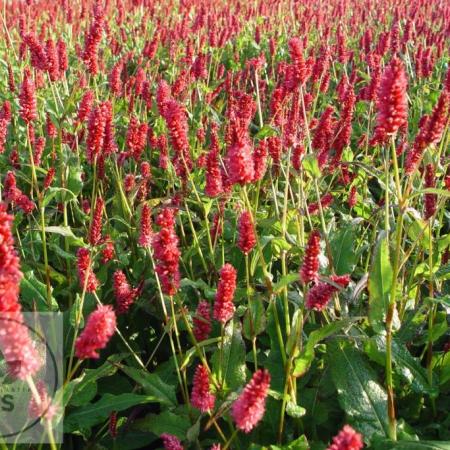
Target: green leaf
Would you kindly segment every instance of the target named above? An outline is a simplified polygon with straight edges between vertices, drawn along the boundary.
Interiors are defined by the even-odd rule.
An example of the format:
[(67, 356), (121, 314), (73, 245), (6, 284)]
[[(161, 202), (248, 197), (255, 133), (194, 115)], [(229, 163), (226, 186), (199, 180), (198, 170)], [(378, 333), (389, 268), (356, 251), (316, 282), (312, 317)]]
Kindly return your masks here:
[(352, 272), (357, 260), (357, 256), (355, 252), (355, 228), (352, 224), (338, 230), (337, 233), (333, 234), (330, 241), (330, 244), (333, 261), (333, 265), (337, 275), (343, 275)]
[(217, 338), (210, 338), (201, 342), (198, 343), (197, 346), (194, 346), (185, 352), (185, 355), (182, 363), (180, 367), (180, 370), (184, 370), (189, 364), (191, 359), (195, 354), (197, 352), (197, 347), (203, 348), (201, 347), (206, 347), (213, 344), (217, 344), (220, 342), (221, 338), (219, 337)]
[(106, 362), (96, 369), (85, 369), (81, 376), (69, 382), (66, 386), (64, 392), (64, 405), (69, 404), (75, 406), (81, 406), (89, 402), (94, 396), (89, 397), (93, 392), (96, 393), (96, 381), (101, 378), (111, 376), (117, 372), (118, 368), (116, 364), (122, 359), (122, 355), (114, 355), (109, 357)]
[(321, 173), (318, 163), (317, 157), (316, 156), (312, 154), (307, 154), (303, 159), (302, 163), (303, 167), (311, 176), (316, 177), (320, 177)]
[(135, 422), (133, 428), (142, 431), (151, 432), (158, 436), (164, 433), (172, 434), (181, 440), (186, 438), (188, 431), (191, 427), (191, 423), (186, 417), (178, 415), (169, 411), (165, 411), (160, 414), (149, 414), (144, 418)]
[(430, 229), (427, 222), (423, 219), (418, 211), (412, 208), (410, 208), (407, 215), (405, 215), (405, 225), (408, 236), (412, 241), (417, 241), (423, 248), (428, 248), (428, 243), (430, 239)]
[(391, 263), (389, 257), (389, 242), (386, 234), (383, 230), (379, 236), (369, 274), (368, 286), (369, 294), (369, 320), (373, 328), (377, 331), (384, 330), (384, 322), (389, 303), (390, 293), (393, 280)]
[(435, 274), (436, 279), (441, 280), (443, 279), (446, 280), (450, 278), (450, 263), (444, 265), (439, 268)]
[(328, 347), (328, 360), (331, 370), (332, 378), (338, 393), (338, 398), (341, 408), (346, 412), (349, 422), (369, 440), (374, 433), (388, 435), (387, 396), (384, 390), (377, 380), (377, 375), (363, 357), (360, 351), (345, 343), (333, 342)]
[(77, 319), (79, 315), (79, 322), (78, 327), (80, 328), (84, 328), (84, 318), (81, 310), (81, 298), (79, 294), (76, 294), (76, 297), (74, 302), (70, 310), (69, 317), (69, 321), (72, 326), (75, 327), (77, 326)]
[(373, 446), (374, 450), (450, 450), (450, 441), (401, 441), (393, 442), (388, 440), (376, 441)]
[(51, 233), (59, 235), (66, 237), (71, 238), (73, 245), (81, 246), (85, 245), (83, 239), (76, 237), (70, 227), (62, 226), (49, 226), (45, 227), (45, 233)]
[(277, 135), (277, 130), (273, 127), (269, 125), (264, 125), (258, 132), (255, 136), (256, 139), (264, 139), (268, 137), (275, 136)]
[(177, 401), (174, 387), (165, 383), (157, 374), (145, 372), (141, 369), (125, 366), (121, 366), (121, 370), (140, 385), (141, 385), (147, 394), (152, 395), (161, 403), (170, 406), (177, 406)]
[(426, 188), (417, 192), (417, 194), (433, 194), (440, 195), (446, 197), (450, 197), (450, 191), (446, 189), (430, 188)]
[(304, 374), (308, 369), (314, 358), (314, 347), (321, 341), (331, 336), (351, 324), (351, 320), (346, 319), (339, 321), (333, 322), (322, 327), (310, 333), (306, 344), (299, 358), (295, 360), (293, 375), (298, 377)]
[(76, 409), (65, 418), (64, 423), (64, 430), (67, 434), (83, 428), (90, 428), (108, 419), (109, 416), (112, 411), (121, 411), (136, 405), (141, 404), (149, 403), (157, 401), (153, 396), (147, 396), (128, 393), (117, 395), (106, 394), (102, 396), (100, 400), (95, 403), (89, 404)]
[(286, 413), (291, 417), (295, 418), (299, 418), (303, 417), (306, 413), (306, 409), (292, 402), (288, 402), (286, 406)]
[(217, 379), (223, 381), (225, 390), (236, 390), (244, 384), (246, 379), (246, 369), (245, 360), (246, 352), (240, 329), (231, 321), (225, 329), (224, 344), (222, 355), (219, 348), (212, 356), (212, 362), (213, 372)]
[(82, 180), (83, 172), (82, 168), (79, 167), (74, 165), (75, 166), (69, 166), (68, 187), (69, 190), (76, 196), (80, 193), (83, 187), (83, 182)]
[(310, 448), (306, 436), (303, 435), (288, 444), (285, 445), (281, 447), (280, 446), (272, 445), (270, 446), (270, 450), (309, 450)]
[[(20, 284), (20, 294), (21, 300), (27, 304), (33, 310), (35, 304), (38, 311), (48, 311), (47, 296), (47, 289), (46, 285), (37, 279), (33, 271), (25, 272)], [(52, 303), (51, 308), (54, 312), (59, 309), (57, 302), (52, 295), (51, 300)]]
[[(419, 359), (415, 358), (410, 354), (405, 345), (394, 339), (392, 343), (392, 352), (395, 369), (411, 386), (414, 391), (418, 393), (425, 393), (434, 396), (438, 394), (437, 386), (430, 386), (425, 368), (420, 365)], [(386, 340), (385, 336), (379, 335), (373, 338), (373, 339), (380, 351), (385, 355), (386, 349)]]
[(244, 316), (242, 334), (243, 332), (244, 337), (250, 340), (264, 331), (266, 323), (265, 313), (264, 306), (263, 302), (261, 298), (250, 298), (249, 301), (249, 305)]
[(273, 293), (277, 293), (281, 291), (290, 284), (295, 283), (293, 282), (299, 281), (299, 276), (298, 272), (294, 272), (296, 273), (290, 273), (282, 277), (278, 282), (273, 285)]

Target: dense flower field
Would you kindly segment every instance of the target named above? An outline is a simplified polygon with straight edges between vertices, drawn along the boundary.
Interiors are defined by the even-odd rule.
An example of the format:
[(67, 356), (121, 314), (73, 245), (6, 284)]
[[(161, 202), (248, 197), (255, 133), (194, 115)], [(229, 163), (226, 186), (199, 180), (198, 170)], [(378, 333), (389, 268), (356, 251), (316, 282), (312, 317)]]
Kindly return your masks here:
[[(450, 196), (450, 2), (443, 0), (98, 0), (3, 0), (1, 7), (0, 114), (0, 313), (17, 320), (0, 329), (0, 346), (10, 378), (25, 381), (31, 390), (28, 415), (41, 421), (51, 449), (187, 449), (356, 450), (361, 449), (450, 450), (450, 214), (447, 201)], [(33, 381), (43, 366), (26, 328), (18, 324), (24, 310), (64, 312), (64, 379), (58, 395), (50, 395), (46, 384)], [(51, 427), (63, 420), (64, 444), (56, 443)], [(28, 444), (7, 445), (0, 440), (0, 448), (42, 448)]]

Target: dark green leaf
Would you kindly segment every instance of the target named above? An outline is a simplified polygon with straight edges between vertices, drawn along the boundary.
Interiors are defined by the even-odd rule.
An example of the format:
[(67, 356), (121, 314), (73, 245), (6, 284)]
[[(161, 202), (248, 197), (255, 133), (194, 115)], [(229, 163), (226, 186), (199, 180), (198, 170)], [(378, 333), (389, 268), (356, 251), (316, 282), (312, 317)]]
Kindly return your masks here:
[(158, 436), (164, 433), (172, 434), (182, 440), (186, 439), (188, 431), (191, 427), (191, 423), (186, 417), (178, 415), (169, 411), (165, 411), (160, 414), (150, 414), (135, 423), (133, 428), (143, 431), (151, 432)]
[(212, 362), (213, 372), (217, 379), (222, 381), (225, 389), (232, 390), (236, 390), (244, 384), (246, 379), (246, 371), (245, 360), (246, 352), (240, 329), (232, 321), (225, 329), (225, 341), (222, 356), (219, 348), (212, 357)]
[(386, 440), (377, 442), (373, 445), (374, 450), (450, 450), (450, 442), (446, 441), (402, 441), (394, 442)]
[(290, 273), (282, 277), (278, 282), (273, 285), (273, 289), (274, 293), (277, 293), (281, 291), (290, 284), (295, 283), (293, 282), (299, 281), (299, 276), (298, 272), (294, 272), (296, 273)]
[(176, 406), (177, 402), (174, 387), (163, 382), (159, 376), (153, 373), (149, 373), (142, 370), (126, 366), (121, 366), (121, 370), (135, 381), (142, 386), (144, 390), (147, 394), (152, 395), (161, 403), (170, 406)]
[[(397, 372), (401, 374), (404, 379), (409, 383), (414, 391), (418, 393), (425, 393), (433, 396), (438, 393), (436, 386), (430, 386), (425, 368), (420, 365), (419, 359), (415, 358), (410, 354), (405, 345), (393, 339), (392, 346), (393, 361)], [(373, 338), (373, 339), (381, 353), (385, 356), (386, 346), (386, 340), (385, 336), (379, 335)]]
[(76, 409), (65, 418), (64, 423), (64, 431), (70, 433), (81, 428), (89, 428), (108, 419), (109, 416), (112, 411), (121, 411), (136, 405), (141, 404), (149, 403), (157, 401), (153, 396), (147, 396), (130, 393), (126, 393), (118, 395), (105, 394), (100, 400), (95, 403), (83, 406)]
[(332, 253), (334, 270), (339, 275), (347, 274), (352, 272), (356, 263), (357, 257), (355, 251), (355, 242), (356, 238), (355, 233), (355, 227), (352, 225), (348, 225), (343, 228), (339, 229), (336, 233), (331, 236), (330, 244)]
[(375, 434), (383, 434), (387, 436), (388, 430), (387, 403), (387, 396), (384, 390), (377, 380), (377, 375), (369, 365), (361, 353), (350, 345), (345, 343), (333, 342), (328, 345), (328, 359), (333, 381), (338, 392), (338, 399), (342, 409), (346, 412), (349, 422), (368, 439)]
[(389, 244), (387, 236), (385, 232), (381, 232), (378, 239), (372, 264), (369, 274), (368, 288), (369, 292), (369, 320), (373, 328), (377, 331), (384, 329), (384, 322), (389, 303), (390, 293), (393, 280), (392, 273), (392, 269), (389, 257)]
[(89, 402), (93, 398), (88, 396), (96, 393), (96, 381), (101, 378), (112, 376), (117, 372), (118, 368), (116, 364), (122, 359), (122, 355), (114, 355), (109, 357), (106, 362), (96, 369), (85, 369), (81, 376), (69, 382), (66, 386), (64, 392), (64, 403), (65, 405), (69, 404), (75, 406), (80, 406)]
[(321, 341), (331, 336), (351, 324), (349, 318), (344, 320), (338, 321), (326, 325), (310, 333), (308, 339), (300, 356), (295, 361), (293, 375), (297, 377), (303, 375), (308, 369), (314, 358), (314, 347)]

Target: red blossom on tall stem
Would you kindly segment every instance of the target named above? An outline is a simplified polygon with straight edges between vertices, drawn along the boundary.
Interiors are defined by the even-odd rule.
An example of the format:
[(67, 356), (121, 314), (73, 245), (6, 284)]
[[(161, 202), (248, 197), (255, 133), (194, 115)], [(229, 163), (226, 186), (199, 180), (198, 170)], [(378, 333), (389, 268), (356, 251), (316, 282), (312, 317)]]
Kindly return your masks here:
[(102, 226), (102, 218), (104, 206), (104, 202), (102, 198), (98, 197), (96, 201), (95, 207), (89, 234), (89, 243), (94, 246), (99, 244), (101, 240)]
[(215, 401), (215, 396), (211, 393), (210, 388), (209, 375), (208, 371), (206, 367), (202, 365), (198, 365), (195, 372), (193, 380), (193, 386), (191, 394), (191, 405), (198, 409), (203, 413), (207, 412), (213, 409)]
[(40, 137), (35, 140), (33, 158), (35, 166), (40, 166), (41, 164), (41, 160), (45, 145), (46, 142), (44, 137)]
[(254, 176), (254, 170), (252, 153), (252, 146), (245, 130), (240, 128), (237, 128), (234, 133), (235, 135), (232, 143), (227, 152), (226, 161), (227, 175), (231, 184), (238, 184), (242, 185), (253, 182)]
[(88, 316), (87, 323), (83, 331), (77, 339), (75, 345), (75, 355), (80, 359), (89, 359), (87, 358), (97, 359), (100, 357), (99, 350), (104, 349), (115, 332), (116, 324), (116, 316), (111, 305), (99, 305), (97, 309)]
[(105, 124), (104, 115), (101, 106), (91, 109), (89, 114), (88, 127), (88, 134), (86, 143), (87, 159), (90, 164), (94, 164), (98, 157), (103, 147), (104, 139), (105, 128)]
[(177, 175), (184, 180), (186, 179), (187, 175), (192, 169), (192, 162), (189, 147), (188, 131), (189, 131), (185, 109), (176, 100), (170, 100), (165, 103), (164, 110), (164, 118), (166, 121), (168, 129), (169, 127), (170, 142), (174, 151), (174, 156), (172, 160)]
[(99, 1), (96, 2), (93, 8), (93, 18), (87, 35), (85, 41), (84, 49), (82, 54), (82, 58), (90, 74), (95, 75), (97, 74), (99, 69), (98, 56), (99, 46), (102, 38), (102, 34), (104, 26), (104, 11)]
[(312, 281), (317, 281), (318, 277), (319, 264), (320, 244), (320, 234), (318, 230), (315, 230), (311, 232), (306, 248), (302, 266), (300, 272), (300, 278), (303, 283), (308, 283)]
[(212, 329), (209, 303), (205, 300), (201, 300), (198, 304), (195, 315), (193, 318), (193, 333), (197, 341), (201, 342), (209, 337)]
[(78, 109), (77, 118), (79, 123), (81, 123), (85, 121), (88, 117), (92, 108), (94, 100), (94, 92), (91, 90), (87, 90), (84, 94), (80, 102)]
[(326, 450), (358, 450), (362, 449), (364, 445), (362, 435), (356, 432), (353, 428), (346, 424), (341, 431), (333, 438), (333, 442)]
[(165, 450), (184, 450), (184, 448), (179, 440), (176, 436), (165, 433), (161, 435), (161, 437)]
[[(314, 286), (309, 290), (305, 301), (305, 305), (307, 309), (311, 309), (319, 311), (322, 311), (326, 306), (330, 300), (333, 294), (339, 291), (339, 288), (331, 284), (325, 282), (321, 282)], [(330, 278), (334, 283), (344, 288), (349, 284), (350, 280), (349, 275), (338, 276), (333, 274)]]
[(214, 311), (214, 319), (224, 324), (232, 318), (235, 310), (235, 306), (233, 302), (236, 286), (237, 271), (231, 264), (227, 263), (220, 269), (220, 277), (215, 298)]
[(408, 110), (407, 91), (408, 82), (403, 63), (398, 57), (393, 57), (390, 63), (385, 69), (381, 79), (377, 94), (377, 115), (375, 131), (374, 132), (373, 143), (383, 143), (391, 136), (395, 135), (399, 129), (407, 125)]
[(152, 227), (151, 212), (151, 208), (146, 202), (142, 207), (140, 221), (140, 233), (138, 241), (138, 244), (143, 247), (150, 247), (152, 242), (153, 232)]
[(40, 379), (36, 384), (37, 391), (39, 395), (39, 404), (33, 395), (31, 398), (28, 407), (28, 414), (31, 419), (38, 419), (42, 418), (49, 421), (55, 416), (58, 411), (57, 405), (52, 404), (52, 399), (49, 395), (46, 388), (45, 383)]
[(65, 42), (61, 39), (58, 39), (56, 46), (57, 46), (58, 64), (59, 72), (59, 77), (61, 78), (65, 76), (65, 73), (68, 69), (68, 63), (67, 50)]
[(51, 185), (53, 183), (56, 172), (56, 170), (54, 167), (50, 167), (48, 170), (46, 175), (44, 179), (43, 185), (44, 189), (48, 189)]
[(266, 172), (267, 166), (268, 148), (266, 140), (261, 140), (254, 150), (253, 155), (253, 160), (254, 170), (253, 181), (257, 181), (262, 179)]
[(318, 157), (319, 168), (323, 167), (327, 161), (328, 157), (328, 154), (332, 140), (332, 138), (334, 131), (334, 124), (332, 116), (334, 112), (334, 108), (332, 106), (328, 106), (322, 114), (318, 123), (315, 129), (313, 138), (312, 143), (313, 148), (317, 151)]
[(292, 75), (290, 81), (292, 88), (294, 88), (305, 83), (310, 73), (310, 69), (304, 59), (303, 54), (303, 47), (302, 43), (300, 39), (296, 37), (290, 39), (288, 43), (289, 49), (289, 54), (291, 58), (292, 62)]
[[(424, 201), (424, 219), (427, 220), (433, 217), (436, 211), (437, 195), (430, 193), (426, 193)], [(427, 164), (425, 168), (425, 188), (435, 188), (436, 186), (435, 172), (433, 164)]]
[[(325, 209), (332, 204), (333, 200), (333, 195), (330, 193), (328, 193), (323, 195), (320, 199), (320, 208)], [(315, 202), (308, 205), (308, 211), (310, 215), (314, 215), (318, 213), (320, 209), (319, 208), (319, 202)]]
[(450, 109), (450, 92), (442, 91), (438, 101), (431, 115), (422, 117), (419, 131), (412, 147), (407, 153), (405, 163), (405, 171), (408, 176), (416, 170), (419, 165), (425, 150), (428, 146), (439, 143), (443, 135), (446, 125), (449, 121), (449, 117), (448, 113)]
[(59, 60), (55, 43), (51, 38), (46, 41), (46, 50), (47, 66), (47, 70), (49, 77), (51, 81), (55, 81), (59, 78), (60, 72), (59, 64)]
[(81, 288), (84, 289), (86, 283), (86, 292), (95, 292), (99, 285), (99, 282), (94, 273), (92, 269), (92, 264), (90, 254), (88, 248), (80, 248), (77, 253), (77, 262), (78, 274)]
[(163, 293), (172, 296), (178, 292), (180, 278), (179, 265), (180, 252), (178, 248), (178, 238), (175, 231), (175, 214), (173, 209), (168, 208), (164, 208), (156, 218), (156, 224), (160, 227), (160, 231), (154, 235), (152, 244), (156, 261), (156, 271), (158, 275)]
[(25, 214), (30, 214), (36, 207), (35, 203), (31, 200), (17, 187), (16, 180), (15, 176), (13, 172), (9, 171), (5, 176), (4, 185), (4, 197), (7, 203), (12, 203), (24, 211)]
[(128, 127), (126, 138), (126, 148), (129, 155), (133, 157), (136, 161), (140, 161), (141, 155), (145, 148), (147, 140), (147, 133), (148, 127), (146, 123), (142, 123), (140, 124), (135, 116), (132, 116)]
[(340, 118), (335, 128), (336, 132), (333, 145), (335, 152), (333, 162), (334, 168), (340, 161), (344, 148), (350, 144), (350, 138), (352, 130), (352, 123), (356, 98), (353, 87), (351, 84), (347, 87), (344, 99)]
[(126, 313), (134, 302), (137, 297), (139, 292), (139, 288), (132, 288), (129, 284), (127, 280), (126, 275), (120, 270), (116, 270), (113, 276), (113, 283), (114, 293), (117, 305), (116, 309), (118, 314), (122, 314)]
[(258, 369), (255, 373), (238, 398), (233, 404), (231, 413), (238, 429), (248, 434), (260, 421), (263, 417), (265, 412), (265, 406), (268, 390), (270, 386), (270, 373), (265, 369)]
[(22, 380), (35, 374), (42, 365), (42, 361), (31, 339), (21, 311), (19, 300), (20, 283), (22, 276), (20, 269), (20, 261), (15, 249), (12, 231), (13, 217), (6, 212), (5, 204), (0, 204), (0, 319), (1, 323), (0, 344), (0, 350), (8, 367), (8, 371), (11, 376)]
[(249, 211), (245, 211), (241, 213), (238, 222), (238, 241), (237, 245), (240, 250), (246, 255), (255, 247), (256, 243), (256, 238), (254, 226), (253, 222), (252, 217)]
[(8, 126), (11, 121), (11, 106), (9, 102), (5, 101), (0, 111), (0, 154), (4, 153), (5, 148), (6, 140), (8, 132)]
[(219, 195), (223, 192), (222, 177), (220, 168), (219, 155), (219, 149), (217, 131), (217, 127), (213, 127), (211, 131), (211, 148), (206, 157), (206, 177), (205, 194), (211, 198), (215, 197)]
[(24, 77), (23, 81), (21, 85), (19, 99), (20, 108), (19, 113), (20, 117), (28, 124), (37, 119), (37, 107), (35, 89), (35, 85), (31, 74), (29, 70), (25, 69), (24, 73)]

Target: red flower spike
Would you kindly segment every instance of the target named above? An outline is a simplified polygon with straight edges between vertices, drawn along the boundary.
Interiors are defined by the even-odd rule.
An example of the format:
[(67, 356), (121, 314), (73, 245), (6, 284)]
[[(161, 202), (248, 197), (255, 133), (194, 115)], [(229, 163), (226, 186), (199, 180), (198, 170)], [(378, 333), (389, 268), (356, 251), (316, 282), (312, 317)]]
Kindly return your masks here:
[(240, 250), (247, 256), (254, 247), (255, 247), (256, 243), (256, 236), (251, 214), (247, 211), (244, 211), (240, 216), (238, 222), (238, 241), (237, 245)]
[(209, 375), (208, 371), (205, 366), (199, 365), (196, 369), (193, 380), (193, 386), (191, 396), (191, 405), (198, 409), (203, 413), (207, 412), (213, 409), (215, 401), (215, 397), (210, 390)]
[(395, 135), (399, 129), (407, 125), (408, 108), (407, 99), (407, 87), (408, 83), (403, 63), (398, 57), (394, 57), (384, 71), (378, 90), (377, 97), (377, 114), (376, 125), (373, 139), (373, 143), (383, 143), (387, 140), (389, 136)]
[(81, 289), (84, 289), (84, 285), (86, 282), (86, 292), (95, 292), (98, 286), (99, 286), (99, 282), (94, 273), (93, 274), (91, 259), (89, 251), (87, 248), (80, 248), (77, 253), (77, 263), (78, 273), (80, 284)]
[(21, 118), (28, 124), (37, 119), (37, 107), (35, 91), (35, 85), (29, 70), (26, 69), (24, 72), (24, 78), (21, 86), (19, 100), (20, 108), (19, 113)]
[(318, 277), (319, 264), (320, 244), (320, 235), (319, 231), (315, 230), (311, 232), (306, 248), (302, 266), (300, 272), (300, 279), (304, 284), (317, 281)]
[(178, 248), (178, 238), (175, 231), (175, 219), (174, 210), (169, 208), (164, 208), (156, 219), (156, 224), (160, 227), (160, 231), (154, 235), (152, 244), (156, 261), (156, 271), (158, 275), (163, 293), (172, 296), (178, 292), (180, 278), (179, 267), (180, 250)]
[(199, 302), (193, 321), (194, 328), (193, 329), (193, 333), (197, 341), (201, 342), (209, 337), (212, 329), (209, 303), (205, 299)]
[(118, 314), (122, 314), (126, 313), (134, 302), (138, 295), (138, 289), (131, 287), (128, 282), (124, 273), (120, 270), (116, 270), (113, 276), (114, 284), (113, 282), (114, 293), (117, 305), (116, 309)]
[(102, 198), (98, 197), (96, 201), (95, 207), (89, 234), (89, 242), (93, 247), (99, 244), (101, 240), (102, 226), (102, 218), (104, 206), (104, 202)]
[(235, 306), (233, 302), (236, 285), (237, 272), (231, 264), (227, 263), (222, 268), (220, 271), (220, 277), (215, 298), (214, 311), (213, 318), (224, 324), (229, 321), (233, 316), (235, 310)]
[(87, 319), (87, 323), (81, 334), (77, 339), (75, 345), (75, 353), (78, 359), (86, 359), (90, 358), (95, 359), (99, 359), (99, 350), (104, 349), (115, 332), (116, 324), (116, 316), (111, 305), (99, 305), (95, 311), (91, 313)]
[(181, 443), (177, 437), (166, 433), (165, 433), (161, 435), (161, 437), (165, 450), (184, 450), (184, 448)]
[(259, 369), (254, 374), (251, 380), (246, 386), (238, 398), (233, 404), (231, 413), (238, 429), (248, 434), (260, 421), (263, 417), (265, 412), (265, 404), (268, 391), (270, 384), (270, 373), (265, 369)]
[(348, 425), (345, 425), (338, 435), (333, 438), (333, 442), (326, 450), (358, 450), (362, 449), (364, 445), (361, 434), (357, 433), (353, 428)]
[[(427, 220), (433, 217), (436, 211), (437, 201), (437, 194), (427, 193), (426, 192), (424, 202), (424, 219)], [(433, 164), (427, 164), (425, 168), (425, 188), (435, 188), (436, 184), (435, 173)]]
[[(308, 292), (306, 298), (305, 305), (307, 309), (312, 309), (318, 311), (323, 310), (327, 305), (331, 298), (333, 294), (339, 291), (339, 289), (333, 285), (324, 282), (320, 282), (320, 283), (312, 287)], [(334, 282), (339, 285), (343, 288), (347, 287), (350, 281), (350, 276), (346, 275), (340, 276), (334, 275), (329, 278)]]
[(2, 331), (0, 335), (0, 350), (7, 365), (9, 375), (15, 378), (23, 380), (37, 373), (42, 365), (42, 361), (33, 344), (23, 318), (19, 301), (20, 282), (22, 278), (19, 258), (15, 250), (12, 229), (13, 217), (6, 213), (6, 208), (4, 204), (0, 204), (0, 314), (2, 318)]

